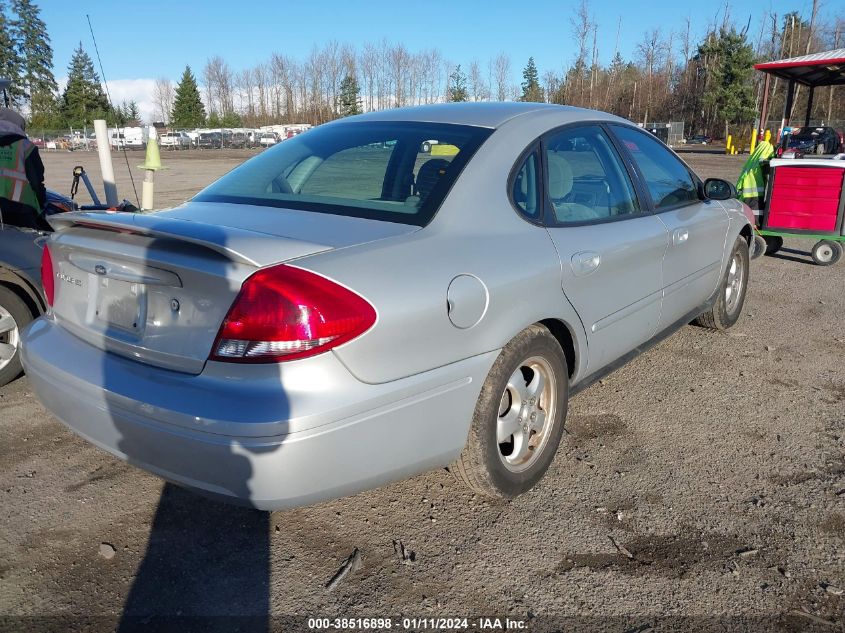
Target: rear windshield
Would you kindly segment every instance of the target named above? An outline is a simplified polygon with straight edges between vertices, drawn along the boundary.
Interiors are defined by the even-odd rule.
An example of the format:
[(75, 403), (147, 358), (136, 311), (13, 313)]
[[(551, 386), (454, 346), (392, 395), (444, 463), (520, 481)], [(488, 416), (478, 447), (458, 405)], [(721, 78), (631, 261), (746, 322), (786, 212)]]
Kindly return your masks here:
[(236, 203), (312, 211), (424, 226), (434, 215), (463, 167), (490, 133), (487, 129), (469, 126), (408, 122), (344, 122), (319, 127), (277, 145), (243, 164), (198, 194), (194, 199), (198, 201)]

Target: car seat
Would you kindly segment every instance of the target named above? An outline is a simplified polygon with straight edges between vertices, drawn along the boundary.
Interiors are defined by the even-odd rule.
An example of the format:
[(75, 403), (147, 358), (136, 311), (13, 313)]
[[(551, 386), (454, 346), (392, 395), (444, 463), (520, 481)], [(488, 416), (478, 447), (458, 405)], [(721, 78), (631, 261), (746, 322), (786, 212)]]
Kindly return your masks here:
[(566, 199), (572, 190), (574, 182), (572, 169), (567, 160), (555, 152), (548, 152), (548, 186), (549, 194), (557, 220), (562, 223), (570, 223), (594, 220), (601, 217), (597, 211), (579, 203), (567, 202)]
[(430, 159), (420, 167), (415, 180), (414, 191), (415, 195), (419, 197), (420, 201), (424, 203), (441, 178), (445, 174), (450, 162), (444, 159)]

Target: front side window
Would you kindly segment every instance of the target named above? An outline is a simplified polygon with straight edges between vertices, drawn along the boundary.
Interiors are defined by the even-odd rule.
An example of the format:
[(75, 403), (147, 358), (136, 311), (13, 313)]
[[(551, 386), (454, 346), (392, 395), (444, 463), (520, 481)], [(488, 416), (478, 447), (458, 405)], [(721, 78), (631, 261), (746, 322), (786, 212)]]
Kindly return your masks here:
[(613, 129), (627, 149), (642, 174), (656, 210), (667, 209), (699, 200), (697, 186), (686, 166), (664, 145), (649, 135), (627, 126), (614, 125)]
[(277, 145), (237, 168), (198, 194), (194, 199), (199, 201), (224, 202), (303, 210), (411, 224), (422, 226), (430, 221), (463, 167), (491, 132), (483, 128), (445, 124), (406, 122), (348, 122), (321, 126)]
[(640, 210), (631, 181), (620, 158), (607, 135), (600, 126), (585, 126), (565, 130), (553, 135), (544, 142), (547, 171), (547, 191), (553, 216), (546, 219), (549, 224), (563, 225), (597, 221), (607, 221), (638, 215)]

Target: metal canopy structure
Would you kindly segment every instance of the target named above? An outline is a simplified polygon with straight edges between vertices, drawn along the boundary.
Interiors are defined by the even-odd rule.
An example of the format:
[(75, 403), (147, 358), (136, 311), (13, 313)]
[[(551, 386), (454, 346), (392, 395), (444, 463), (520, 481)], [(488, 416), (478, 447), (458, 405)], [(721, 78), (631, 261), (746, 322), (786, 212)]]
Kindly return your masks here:
[(809, 87), (808, 102), (804, 125), (809, 126), (815, 88), (824, 86), (845, 85), (845, 48), (828, 51), (780, 60), (756, 64), (754, 68), (767, 74), (761, 114), (761, 126), (765, 125), (768, 114), (768, 105), (769, 85), (772, 76), (785, 80), (788, 84), (781, 130), (788, 125), (794, 100), (795, 85), (800, 84)]
[(836, 85), (845, 85), (845, 48), (775, 61), (756, 64), (754, 68), (788, 81), (794, 81), (809, 87), (814, 87)]

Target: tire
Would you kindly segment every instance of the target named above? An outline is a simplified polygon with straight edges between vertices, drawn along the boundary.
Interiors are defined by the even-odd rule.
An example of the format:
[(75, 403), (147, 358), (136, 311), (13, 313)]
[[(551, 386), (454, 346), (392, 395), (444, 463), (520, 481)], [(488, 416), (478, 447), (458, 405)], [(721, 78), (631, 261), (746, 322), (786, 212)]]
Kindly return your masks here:
[(20, 297), (7, 287), (0, 286), (0, 387), (12, 381), (22, 373), (22, 367), (20, 357), (20, 332), (22, 328), (31, 322), (34, 318), (29, 308)]
[(837, 263), (842, 256), (843, 248), (840, 243), (832, 240), (821, 240), (812, 246), (811, 255), (813, 260), (817, 265), (824, 266), (828, 266)]
[(748, 245), (743, 237), (739, 236), (734, 244), (729, 261), (722, 279), (717, 291), (717, 298), (712, 308), (698, 316), (694, 323), (700, 326), (721, 331), (729, 329), (737, 322), (741, 314), (747, 290), (749, 274), (749, 250)]
[[(503, 499), (512, 498), (529, 490), (542, 478), (554, 457), (562, 435), (567, 411), (569, 377), (565, 355), (557, 341), (546, 327), (535, 324), (522, 331), (503, 348), (486, 378), (477, 403), (465, 448), (451, 469), (460, 480), (473, 490), (488, 497)], [(500, 444), (499, 440), (511, 429), (515, 432)], [(544, 379), (537, 385), (537, 375)]]
[(764, 236), (764, 239), (767, 245), (765, 251), (765, 255), (770, 256), (775, 254), (782, 248), (783, 244), (783, 238), (779, 236)]
[(758, 258), (764, 255), (767, 251), (768, 245), (765, 239), (762, 235), (755, 233), (752, 243), (752, 248), (750, 252), (750, 259), (753, 260)]

